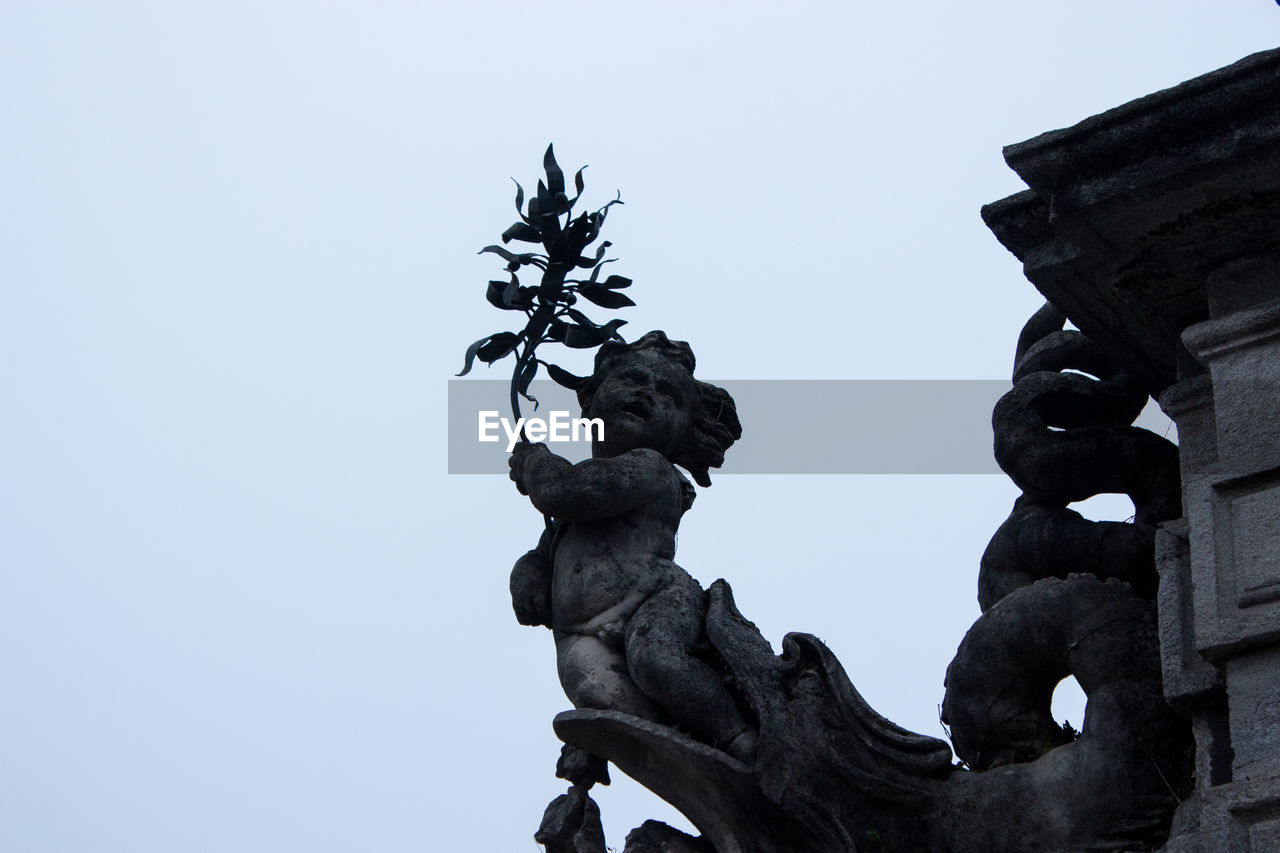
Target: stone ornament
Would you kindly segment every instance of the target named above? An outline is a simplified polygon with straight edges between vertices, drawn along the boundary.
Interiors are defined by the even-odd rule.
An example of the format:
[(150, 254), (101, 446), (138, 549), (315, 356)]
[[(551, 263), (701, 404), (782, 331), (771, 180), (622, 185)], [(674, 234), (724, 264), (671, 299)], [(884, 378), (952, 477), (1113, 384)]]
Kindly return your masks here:
[[(1131, 424), (1147, 397), (1080, 332), (1062, 331), (1063, 317), (1048, 305), (1029, 322), (1018, 345), (1014, 388), (995, 408), (997, 460), (1025, 491), (987, 549), (979, 579), (983, 615), (965, 637), (948, 672), (944, 714), (960, 764), (944, 741), (904, 730), (878, 714), (863, 700), (830, 650), (811, 634), (787, 634), (780, 656), (737, 609), (729, 583), (721, 579), (705, 590), (673, 561), (676, 531), (695, 494), (677, 464), (703, 486), (741, 432), (732, 400), (723, 390), (697, 381), (690, 347), (654, 331), (632, 344), (606, 343), (578, 392), (585, 416), (602, 418), (606, 427), (589, 460), (574, 465), (536, 443), (517, 446), (510, 460), (511, 480), (552, 523), (537, 547), (516, 562), (510, 585), (518, 620), (553, 629), (561, 684), (576, 709), (557, 716), (554, 728), (567, 745), (557, 772), (573, 786), (548, 807), (537, 838), (550, 852), (604, 853), (604, 838), (589, 788), (607, 780), (606, 759), (681, 810), (703, 833), (699, 839), (652, 821), (630, 833), (625, 851), (780, 853), (874, 850), (988, 853), (1040, 850), (1137, 850), (1157, 847), (1190, 780), (1187, 727), (1163, 700), (1154, 609), (1153, 526), (1178, 511), (1177, 448)], [(1134, 524), (1088, 521), (1065, 507), (1102, 491), (1126, 491), (1139, 509)], [(1053, 687), (1074, 674), (1091, 700), (1081, 733), (1057, 725), (1048, 713)]]

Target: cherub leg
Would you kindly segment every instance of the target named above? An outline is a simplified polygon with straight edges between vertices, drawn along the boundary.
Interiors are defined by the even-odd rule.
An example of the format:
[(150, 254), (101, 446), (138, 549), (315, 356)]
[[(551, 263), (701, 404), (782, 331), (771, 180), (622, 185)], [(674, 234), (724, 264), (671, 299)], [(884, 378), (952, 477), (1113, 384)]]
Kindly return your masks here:
[(673, 718), (716, 746), (745, 759), (754, 751), (755, 739), (753, 731), (738, 709), (719, 674), (710, 666), (692, 655), (692, 650), (701, 632), (704, 617), (702, 590), (691, 577), (656, 594), (637, 610), (629, 622), (625, 644), (627, 664), (631, 677), (647, 695), (668, 711)]
[(563, 689), (576, 709), (615, 710), (652, 720), (663, 719), (663, 713), (642, 691), (628, 675), (626, 659), (622, 651), (608, 646), (596, 636), (558, 633), (556, 637), (557, 666)]

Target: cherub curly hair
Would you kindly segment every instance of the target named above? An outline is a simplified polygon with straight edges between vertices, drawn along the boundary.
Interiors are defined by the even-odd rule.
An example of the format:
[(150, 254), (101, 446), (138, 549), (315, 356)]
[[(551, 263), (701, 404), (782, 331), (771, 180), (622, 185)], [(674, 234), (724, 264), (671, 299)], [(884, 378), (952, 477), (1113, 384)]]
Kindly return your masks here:
[[(723, 388), (694, 379), (697, 396), (689, 440), (673, 461), (688, 470), (697, 484), (705, 487), (710, 485), (709, 468), (722, 466), (727, 449), (743, 434), (733, 398)], [(585, 412), (604, 378), (618, 361), (628, 354), (639, 351), (652, 351), (686, 369), (692, 377), (695, 365), (694, 353), (686, 342), (669, 340), (663, 331), (652, 331), (630, 344), (608, 341), (601, 346), (596, 354), (593, 373), (577, 388), (578, 401)]]

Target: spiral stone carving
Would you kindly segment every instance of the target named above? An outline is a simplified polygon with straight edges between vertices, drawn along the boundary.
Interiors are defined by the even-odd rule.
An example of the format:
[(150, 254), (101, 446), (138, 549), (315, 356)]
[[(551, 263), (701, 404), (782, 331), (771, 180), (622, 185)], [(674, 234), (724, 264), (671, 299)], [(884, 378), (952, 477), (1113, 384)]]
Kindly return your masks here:
[[(963, 640), (947, 674), (943, 711), (957, 755), (974, 771), (1035, 761), (1059, 747), (1071, 752), (1081, 778), (1111, 781), (1126, 808), (1115, 816), (1117, 846), (1155, 842), (1167, 834), (1170, 814), (1190, 788), (1187, 728), (1163, 699), (1155, 608), (1154, 536), (1157, 524), (1181, 514), (1177, 446), (1131, 424), (1146, 404), (1147, 394), (1080, 331), (1064, 330), (1065, 316), (1048, 303), (1024, 326), (1015, 355), (1014, 388), (999, 401), (993, 414), (996, 460), (1023, 492), (982, 556), (978, 597), (983, 614)], [(1050, 706), (1057, 683), (1073, 674), (1090, 700), (1078, 742), (1073, 730), (1054, 721)], [(1102, 493), (1123, 493), (1132, 499), (1136, 513), (1131, 522), (1090, 521), (1067, 506)]]
[[(1124, 580), (1143, 598), (1153, 598), (1157, 582), (1153, 545), (1156, 525), (1181, 514), (1177, 446), (1151, 432), (1131, 425), (1148, 400), (1137, 382), (1114, 364), (1079, 331), (1063, 330), (1065, 316), (1048, 303), (1025, 326), (1018, 343), (1013, 376), (1014, 388), (998, 402), (993, 415), (996, 461), (1022, 491), (1008, 520), (1000, 527), (983, 555), (979, 577), (979, 603), (984, 612), (1014, 590), (1039, 579), (1081, 572)], [(1104, 493), (1128, 494), (1135, 506), (1133, 523), (1087, 520), (1067, 505)]]

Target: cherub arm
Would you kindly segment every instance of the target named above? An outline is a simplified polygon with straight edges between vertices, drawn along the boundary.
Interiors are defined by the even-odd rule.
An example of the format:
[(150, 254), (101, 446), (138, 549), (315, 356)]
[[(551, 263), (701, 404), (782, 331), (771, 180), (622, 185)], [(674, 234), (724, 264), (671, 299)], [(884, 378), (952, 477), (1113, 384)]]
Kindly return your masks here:
[(527, 494), (536, 508), (544, 514), (564, 521), (588, 521), (618, 516), (655, 499), (678, 484), (672, 465), (657, 451), (646, 449), (632, 450), (615, 457), (590, 459), (574, 464), (552, 453), (545, 445), (524, 443), (515, 447), (510, 460), (512, 479), (523, 494)]

